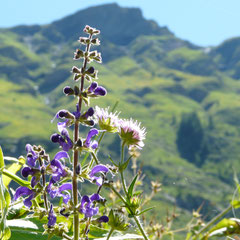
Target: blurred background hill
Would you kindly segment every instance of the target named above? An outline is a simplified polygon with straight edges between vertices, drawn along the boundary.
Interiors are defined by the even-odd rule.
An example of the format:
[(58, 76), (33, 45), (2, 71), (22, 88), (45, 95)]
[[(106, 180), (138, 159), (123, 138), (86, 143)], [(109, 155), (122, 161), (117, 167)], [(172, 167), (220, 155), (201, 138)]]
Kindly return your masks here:
[[(55, 146), (50, 143), (49, 136), (56, 131), (56, 123), (49, 123), (59, 109), (74, 106), (74, 99), (62, 95), (63, 86), (73, 84), (71, 72), (72, 65), (81, 66), (80, 62), (73, 62), (73, 53), (79, 45), (77, 41), (82, 34), (82, 30), (86, 24), (101, 30), (101, 46), (97, 49), (102, 52), (103, 65), (95, 65), (99, 72), (99, 83), (108, 89), (108, 97), (92, 101), (103, 107), (111, 106), (119, 99), (118, 109), (123, 117), (132, 117), (139, 120), (147, 129), (147, 139), (138, 164), (143, 166), (143, 170), (146, 175), (144, 188), (149, 192), (151, 180), (159, 180), (163, 185), (163, 191), (156, 196), (153, 203), (158, 207), (152, 211), (159, 215), (160, 206), (176, 206), (187, 215), (204, 203), (203, 212), (209, 216), (213, 215), (231, 199), (234, 190), (233, 173), (240, 168), (240, 54), (240, 37), (229, 39), (214, 47), (202, 47), (176, 37), (167, 27), (161, 27), (154, 21), (145, 19), (139, 8), (123, 8), (116, 4), (109, 4), (85, 9), (46, 25), (19, 26), (0, 29), (0, 142), (6, 155), (17, 156), (25, 153), (25, 143), (44, 145), (49, 152), (53, 152)], [(117, 137), (108, 136), (99, 157), (107, 159), (107, 153), (110, 152), (114, 159), (118, 156), (119, 141)]]

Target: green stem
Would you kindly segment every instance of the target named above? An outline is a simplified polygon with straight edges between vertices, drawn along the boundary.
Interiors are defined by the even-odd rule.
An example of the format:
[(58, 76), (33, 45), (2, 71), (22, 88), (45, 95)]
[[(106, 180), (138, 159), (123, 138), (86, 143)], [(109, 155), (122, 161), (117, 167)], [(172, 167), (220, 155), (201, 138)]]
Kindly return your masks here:
[(216, 216), (203, 227), (197, 234), (194, 238), (194, 239), (198, 239), (196, 238), (199, 237), (200, 233), (201, 235), (202, 233), (216, 222), (226, 214), (232, 209), (232, 205), (229, 205), (228, 207)]
[(9, 171), (5, 169), (4, 170), (3, 168), (2, 173), (16, 182), (20, 185), (23, 186), (27, 186), (28, 188), (31, 184), (30, 182), (26, 181), (15, 175)]
[(114, 230), (114, 228), (111, 228), (111, 229), (108, 235), (106, 240), (109, 240), (111, 235), (112, 235), (112, 234)]
[[(124, 177), (123, 171), (120, 171), (121, 179), (124, 191), (124, 192), (126, 195), (127, 198), (128, 194), (126, 184)], [(125, 142), (122, 143), (121, 154), (121, 160), (120, 164), (122, 165), (124, 161), (124, 152)]]
[(93, 158), (94, 159), (96, 164), (98, 165), (99, 164), (99, 160), (97, 158), (95, 153), (93, 151), (91, 154)]
[(149, 240), (148, 236), (147, 236), (145, 231), (140, 221), (138, 216), (134, 215), (133, 216), (135, 221), (141, 233), (145, 240)]

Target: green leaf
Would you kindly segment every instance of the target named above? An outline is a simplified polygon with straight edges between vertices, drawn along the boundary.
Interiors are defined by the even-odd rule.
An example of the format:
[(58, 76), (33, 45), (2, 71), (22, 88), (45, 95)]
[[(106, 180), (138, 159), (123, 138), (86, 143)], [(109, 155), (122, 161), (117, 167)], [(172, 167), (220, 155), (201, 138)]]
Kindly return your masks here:
[(133, 195), (133, 190), (138, 177), (138, 173), (134, 178), (130, 185), (128, 189), (128, 196), (130, 199)]
[(91, 225), (90, 227), (89, 236), (91, 238), (95, 238), (93, 239), (97, 238), (101, 238), (105, 236), (106, 236), (106, 235), (108, 232), (108, 230), (101, 228)]
[[(124, 234), (124, 235), (118, 232), (114, 233), (116, 234), (112, 234), (114, 235), (110, 237), (109, 240), (122, 240), (137, 239), (144, 239), (143, 236), (135, 234), (129, 234), (131, 233)], [(97, 239), (100, 240), (105, 240), (108, 238), (106, 237), (104, 238)]]
[(240, 224), (240, 219), (233, 218), (229, 219), (224, 218), (226, 219), (221, 220), (216, 226), (211, 229), (210, 230), (208, 234), (208, 238), (215, 236), (228, 236), (234, 234), (239, 234), (240, 232), (240, 227), (239, 222)]
[[(25, 164), (25, 159), (22, 157), (18, 158), (20, 159), (13, 158), (11, 158), (12, 160), (15, 159), (13, 160), (18, 162), (16, 163), (14, 163), (7, 168), (7, 170), (8, 172), (13, 174), (14, 175), (20, 170), (23, 164)], [(10, 183), (12, 179), (12, 178), (5, 175), (3, 175), (3, 182), (5, 187), (9, 187), (8, 186)]]
[(118, 164), (116, 164), (113, 160), (110, 155), (108, 157), (111, 162), (112, 162), (114, 166), (119, 167)]
[(136, 215), (138, 215), (138, 216), (144, 213), (153, 209), (154, 208), (156, 207), (154, 206), (155, 207), (150, 207), (146, 209), (145, 209)]
[(5, 166), (4, 161), (4, 159), (2, 149), (0, 145), (0, 169), (4, 167)]
[(132, 157), (133, 156), (130, 156), (127, 161), (126, 160), (123, 164), (119, 166), (119, 170), (120, 172), (124, 171), (127, 167)]

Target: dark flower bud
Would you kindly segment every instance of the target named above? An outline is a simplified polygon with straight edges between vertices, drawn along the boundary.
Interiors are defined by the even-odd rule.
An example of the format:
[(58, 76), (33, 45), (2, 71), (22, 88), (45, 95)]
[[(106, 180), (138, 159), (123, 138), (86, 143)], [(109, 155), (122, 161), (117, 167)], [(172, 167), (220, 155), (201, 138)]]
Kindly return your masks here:
[(94, 90), (94, 94), (98, 96), (105, 96), (107, 93), (106, 89), (100, 86), (98, 87)]
[(77, 97), (78, 96), (80, 92), (79, 87), (75, 86), (74, 89), (74, 93)]
[(24, 167), (22, 170), (22, 176), (24, 177), (28, 177), (28, 176), (33, 174), (33, 170), (29, 167)]
[(88, 116), (93, 116), (94, 113), (94, 109), (91, 107), (90, 107), (87, 112)]
[(78, 49), (77, 48), (75, 53), (74, 51), (74, 59), (76, 60), (84, 56), (84, 52), (82, 50)]
[(79, 175), (81, 171), (81, 165), (79, 163), (76, 167), (75, 171), (77, 175)]
[(58, 112), (58, 116), (61, 118), (63, 118), (67, 117), (68, 112), (66, 110), (62, 110)]
[(81, 73), (81, 70), (79, 69), (75, 66), (73, 66), (72, 71), (74, 73)]
[(88, 68), (87, 73), (92, 74), (93, 74), (95, 70), (94, 67), (93, 68), (92, 66)]
[(67, 86), (66, 87), (65, 86), (63, 90), (64, 94), (69, 95), (75, 94), (74, 93), (74, 91), (71, 87)]
[(55, 133), (51, 135), (53, 136), (50, 137), (50, 140), (54, 143), (60, 142), (59, 141), (59, 140), (61, 136), (59, 134)]
[(60, 211), (60, 214), (65, 217), (68, 218), (70, 215), (70, 213), (64, 213), (66, 209), (64, 208), (63, 207)]
[(83, 145), (81, 138), (80, 140), (79, 138), (77, 142), (76, 143), (77, 148), (78, 147), (82, 147)]
[(99, 30), (95, 28), (93, 28), (88, 25), (86, 25), (83, 31), (91, 35), (96, 35), (100, 33), (100, 30)]
[(100, 223), (105, 222), (105, 223), (109, 221), (109, 218), (106, 216), (102, 216), (96, 220)]
[(95, 39), (92, 39), (91, 43), (94, 45), (100, 45), (100, 40), (97, 38), (93, 38)]
[(92, 120), (87, 120), (89, 121), (85, 121), (86, 124), (90, 126), (94, 126), (95, 124), (96, 123)]
[(86, 45), (90, 43), (90, 39), (85, 37), (80, 37), (78, 41), (82, 44)]

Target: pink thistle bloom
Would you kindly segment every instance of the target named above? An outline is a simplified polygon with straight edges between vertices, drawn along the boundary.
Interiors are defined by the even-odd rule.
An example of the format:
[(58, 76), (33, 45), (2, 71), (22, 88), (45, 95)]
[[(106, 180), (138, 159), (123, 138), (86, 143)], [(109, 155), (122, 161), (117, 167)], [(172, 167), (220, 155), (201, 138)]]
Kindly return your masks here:
[(139, 122), (132, 120), (134, 119), (121, 119), (119, 122), (119, 133), (120, 137), (124, 143), (125, 142), (130, 148), (132, 147), (136, 147), (140, 149), (144, 146), (143, 140), (145, 139), (146, 135), (146, 128), (142, 127), (141, 128), (141, 123), (137, 123)]
[(118, 132), (119, 120), (118, 115), (120, 114), (116, 112), (115, 113), (109, 112), (109, 107), (104, 109), (97, 106), (95, 108), (95, 118), (97, 121), (101, 130), (104, 130), (113, 133)]

